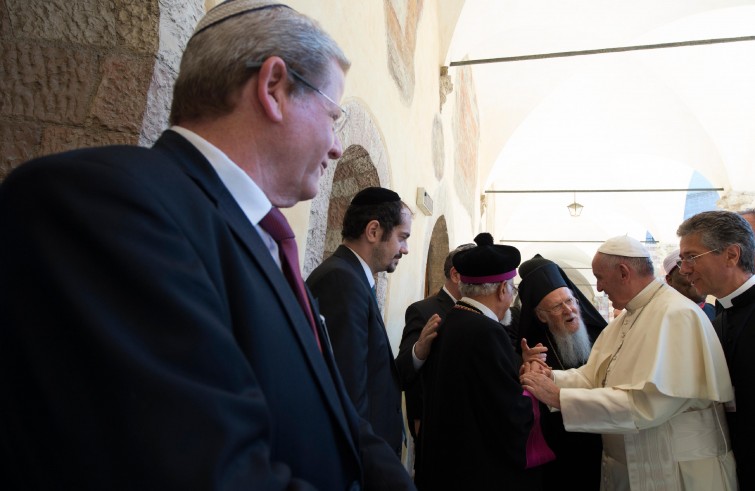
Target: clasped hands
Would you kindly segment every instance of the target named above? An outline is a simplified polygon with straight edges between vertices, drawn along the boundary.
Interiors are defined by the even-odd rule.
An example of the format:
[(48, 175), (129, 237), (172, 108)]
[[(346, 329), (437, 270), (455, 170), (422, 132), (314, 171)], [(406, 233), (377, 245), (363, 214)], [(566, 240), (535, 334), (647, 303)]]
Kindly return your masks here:
[(539, 343), (535, 346), (531, 348), (527, 345), (526, 339), (522, 339), (521, 344), (523, 362), (520, 371), (520, 381), (524, 389), (527, 390), (539, 400), (549, 406), (560, 409), (560, 389), (553, 380), (551, 367), (546, 364), (546, 353), (548, 348)]

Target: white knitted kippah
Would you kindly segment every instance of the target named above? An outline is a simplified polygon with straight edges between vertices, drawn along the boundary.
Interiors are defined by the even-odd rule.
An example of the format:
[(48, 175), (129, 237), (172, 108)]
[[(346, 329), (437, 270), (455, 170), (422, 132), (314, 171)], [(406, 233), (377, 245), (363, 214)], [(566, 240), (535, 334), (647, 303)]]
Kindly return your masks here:
[(669, 254), (663, 261), (663, 266), (666, 274), (670, 274), (673, 269), (677, 267), (677, 262), (680, 258), (680, 249), (676, 249)]
[(650, 254), (640, 241), (626, 235), (624, 236), (620, 236), (609, 239), (598, 248), (598, 252), (610, 255), (629, 257), (641, 257), (650, 258)]
[(284, 4), (269, 1), (259, 0), (227, 0), (214, 7), (200, 20), (195, 29), (192, 37), (204, 30), (228, 19), (236, 16), (251, 12), (271, 8), (278, 7), (291, 8)]

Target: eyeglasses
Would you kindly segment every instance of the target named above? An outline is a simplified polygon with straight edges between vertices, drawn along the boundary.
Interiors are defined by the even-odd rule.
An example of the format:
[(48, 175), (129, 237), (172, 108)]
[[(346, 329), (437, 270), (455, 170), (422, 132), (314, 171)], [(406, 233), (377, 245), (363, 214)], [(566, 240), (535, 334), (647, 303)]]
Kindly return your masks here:
[(579, 304), (578, 298), (571, 297), (559, 303), (548, 309), (543, 308), (539, 309), (554, 315), (560, 314), (563, 310), (565, 308), (571, 311), (574, 306)]
[[(334, 118), (333, 127), (334, 131), (338, 132), (345, 126), (348, 115), (347, 111), (330, 97), (304, 78), (299, 73), (289, 66), (286, 65), (289, 72), (305, 86), (314, 91), (320, 95), (339, 109), (339, 115)], [(246, 63), (246, 68), (255, 69), (262, 67), (262, 62), (250, 61)]]
[(683, 263), (685, 263), (690, 266), (694, 265), (697, 258), (710, 253), (719, 251), (717, 250), (719, 249), (715, 249), (693, 256), (692, 256), (685, 258), (681, 258), (678, 260), (676, 262), (677, 267), (681, 268)]

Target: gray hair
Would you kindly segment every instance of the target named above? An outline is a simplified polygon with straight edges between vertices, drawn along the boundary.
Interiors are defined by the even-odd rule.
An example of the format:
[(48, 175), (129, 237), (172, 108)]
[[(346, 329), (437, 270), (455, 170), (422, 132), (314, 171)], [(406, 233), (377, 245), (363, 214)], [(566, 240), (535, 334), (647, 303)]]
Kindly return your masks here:
[(647, 257), (630, 257), (607, 254), (598, 252), (603, 256), (606, 266), (610, 268), (616, 267), (620, 264), (625, 264), (629, 269), (634, 271), (641, 276), (645, 277), (650, 276), (654, 276), (654, 266), (651, 258)]
[(470, 248), (476, 247), (476, 243), (468, 243), (459, 246), (453, 250), (448, 253), (445, 259), (444, 264), (444, 274), (446, 279), (450, 279), (450, 272), (453, 265), (452, 262), (453, 258), (457, 253)]
[[(460, 282), (459, 287), (460, 292), (463, 296), (472, 298), (490, 295), (494, 293), (502, 282), (475, 284)], [(507, 283), (509, 291), (513, 293), (513, 283), (509, 280), (507, 280), (502, 283)]]
[(678, 227), (677, 234), (680, 238), (693, 234), (698, 234), (702, 244), (717, 254), (730, 245), (738, 245), (740, 250), (739, 268), (746, 272), (755, 273), (755, 238), (752, 227), (743, 217), (741, 213), (717, 210), (699, 213), (687, 219)]
[[(255, 70), (246, 67), (247, 62), (262, 62), (271, 56), (277, 56), (284, 60), (288, 66), (310, 82), (316, 85), (324, 81), (332, 61), (336, 61), (345, 73), (350, 66), (350, 62), (335, 41), (320, 26), (316, 21), (285, 6), (248, 12), (226, 19), (199, 32), (190, 39), (182, 57), (178, 78), (175, 83), (170, 118), (171, 124), (226, 115), (234, 109), (239, 89), (254, 75)], [(297, 94), (305, 89), (302, 84), (292, 83), (292, 94)], [(261, 6), (272, 2), (260, 2)]]

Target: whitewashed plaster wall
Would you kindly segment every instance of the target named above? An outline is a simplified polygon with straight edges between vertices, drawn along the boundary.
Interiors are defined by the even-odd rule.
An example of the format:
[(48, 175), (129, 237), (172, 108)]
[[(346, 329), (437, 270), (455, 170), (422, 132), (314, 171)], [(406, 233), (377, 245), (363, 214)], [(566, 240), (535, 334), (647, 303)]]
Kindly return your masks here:
[[(451, 119), (454, 108), (454, 96), (450, 94), (440, 113), (439, 92), (439, 75), (443, 59), (438, 21), (437, 1), (425, 1), (419, 18), (414, 55), (414, 92), (409, 105), (405, 104), (400, 91), (389, 72), (385, 4), (382, 0), (359, 1), (337, 0), (291, 0), (289, 5), (319, 21), (343, 48), (352, 63), (346, 82), (343, 103), (358, 102), (370, 115), (384, 146), (388, 177), (386, 185), (397, 192), (412, 208), (415, 213), (409, 246), (410, 251), (393, 274), (387, 275), (388, 283), (384, 305), (384, 317), (393, 348), (396, 353), (404, 324), (405, 309), (410, 303), (423, 298), (426, 260), (433, 226), (441, 215), (446, 217), (450, 248), (471, 241), (479, 227), (479, 203), (472, 217), (461, 204), (455, 191), (453, 162), (454, 146)], [(310, 223), (312, 202), (306, 202), (286, 211), (300, 245), (300, 260), (304, 263), (306, 247), (318, 245), (305, 243)], [(433, 124), (436, 117), (442, 123), (443, 169), (439, 179), (433, 164)], [(416, 206), (417, 187), (424, 187), (434, 202), (433, 216), (425, 216)], [(397, 13), (403, 10), (412, 0), (393, 1)], [(349, 143), (358, 143), (358, 136), (351, 135)]]

